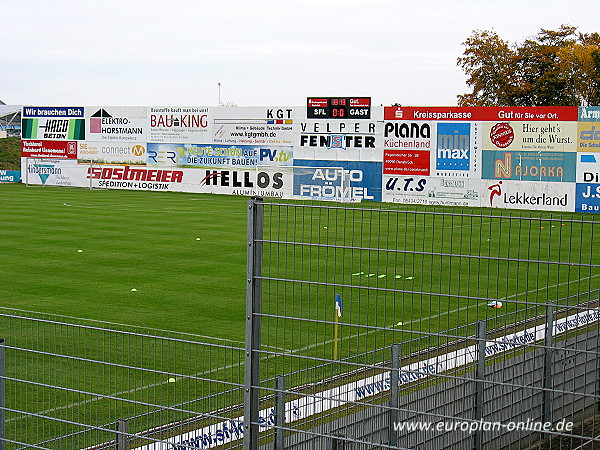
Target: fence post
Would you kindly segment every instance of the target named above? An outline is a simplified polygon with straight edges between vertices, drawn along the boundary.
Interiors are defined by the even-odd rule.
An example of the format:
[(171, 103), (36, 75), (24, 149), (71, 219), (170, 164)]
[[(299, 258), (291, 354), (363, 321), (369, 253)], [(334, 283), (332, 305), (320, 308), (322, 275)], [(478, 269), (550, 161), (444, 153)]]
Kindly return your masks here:
[(336, 434), (331, 437), (331, 445), (329, 448), (332, 450), (344, 450), (345, 448), (345, 442), (342, 438), (344, 436), (340, 434)]
[(2, 338), (0, 338), (0, 450), (5, 450), (5, 405), (5, 378), (6, 374), (5, 355), (5, 340)]
[[(546, 323), (544, 347), (544, 366), (543, 381), (542, 410), (542, 422), (544, 423), (552, 421), (552, 394), (551, 390), (553, 386), (552, 379), (553, 375), (552, 371), (553, 361), (553, 351), (552, 347), (553, 343), (553, 335), (552, 337), (553, 325), (554, 305), (548, 303), (546, 311)], [(543, 436), (544, 440), (547, 436)]]
[(116, 426), (116, 450), (129, 450), (128, 428), (128, 424), (127, 420), (121, 419), (117, 419)]
[[(481, 422), (483, 417), (484, 392), (485, 384), (483, 383), (485, 370), (485, 354), (487, 330), (486, 329), (486, 322), (483, 320), (477, 322), (478, 338), (478, 356), (476, 372), (475, 397), (475, 410), (474, 417), (475, 421)], [(481, 450), (482, 446), (482, 436), (480, 430), (476, 430), (473, 435), (474, 439), (474, 450)]]
[(275, 450), (284, 450), (284, 445), (285, 431), (283, 428), (285, 425), (285, 399), (286, 395), (284, 391), (285, 389), (285, 376), (277, 375), (275, 378), (275, 409), (274, 413), (275, 425)]
[(389, 430), (389, 445), (393, 447), (398, 447), (398, 434), (394, 426), (398, 423), (399, 397), (399, 378), (400, 356), (400, 344), (392, 344), (391, 349), (390, 391)]
[(260, 278), (262, 274), (262, 245), (264, 214), (264, 206), (261, 198), (254, 197), (248, 200), (247, 275), (246, 304), (245, 368), (244, 379), (244, 450), (258, 450), (259, 427), (258, 423), (260, 374), (259, 370), (261, 335), (261, 322), (260, 318), (261, 306), (262, 283)]

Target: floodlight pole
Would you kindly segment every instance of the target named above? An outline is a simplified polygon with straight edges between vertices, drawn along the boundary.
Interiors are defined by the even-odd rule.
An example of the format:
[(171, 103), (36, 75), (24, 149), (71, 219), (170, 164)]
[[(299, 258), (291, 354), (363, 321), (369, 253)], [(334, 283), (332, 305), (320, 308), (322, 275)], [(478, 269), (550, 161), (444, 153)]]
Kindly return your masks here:
[(221, 84), (220, 82), (216, 84), (218, 84), (218, 106), (219, 106), (223, 105), (221, 103)]

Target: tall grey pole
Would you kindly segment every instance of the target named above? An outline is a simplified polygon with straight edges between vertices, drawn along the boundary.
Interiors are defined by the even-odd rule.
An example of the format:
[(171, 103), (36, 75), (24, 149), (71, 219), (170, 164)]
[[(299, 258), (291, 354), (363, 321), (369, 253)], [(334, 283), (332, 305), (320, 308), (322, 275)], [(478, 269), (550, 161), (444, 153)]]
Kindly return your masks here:
[(2, 338), (0, 338), (0, 450), (5, 450), (5, 408), (6, 404), (5, 399), (5, 378), (6, 374), (5, 355), (5, 340)]
[(552, 422), (552, 394), (551, 390), (553, 387), (552, 377), (553, 377), (552, 369), (553, 363), (553, 336), (552, 336), (554, 317), (554, 305), (548, 303), (546, 313), (546, 323), (544, 347), (544, 366), (543, 379), (542, 412), (542, 422)]
[(398, 422), (399, 394), (399, 378), (400, 356), (400, 344), (392, 344), (391, 351), (390, 391), (389, 430), (389, 445), (393, 447), (398, 447), (398, 433), (396, 429), (396, 425)]
[(259, 427), (258, 422), (260, 373), (259, 369), (261, 336), (261, 304), (262, 284), (260, 278), (262, 274), (262, 242), (263, 232), (264, 206), (262, 199), (253, 197), (248, 202), (247, 275), (246, 308), (245, 366), (244, 385), (244, 450), (258, 450)]
[[(478, 355), (476, 372), (475, 399), (475, 409), (474, 420), (481, 422), (483, 417), (484, 391), (485, 387), (484, 380), (485, 366), (486, 330), (486, 322), (483, 320), (477, 322), (478, 338)], [(474, 450), (482, 450), (482, 435), (480, 430), (476, 430), (474, 433)]]
[(275, 409), (274, 413), (275, 419), (275, 450), (285, 450), (285, 431), (283, 428), (285, 425), (285, 400), (286, 396), (285, 392), (285, 376), (277, 375), (275, 378)]

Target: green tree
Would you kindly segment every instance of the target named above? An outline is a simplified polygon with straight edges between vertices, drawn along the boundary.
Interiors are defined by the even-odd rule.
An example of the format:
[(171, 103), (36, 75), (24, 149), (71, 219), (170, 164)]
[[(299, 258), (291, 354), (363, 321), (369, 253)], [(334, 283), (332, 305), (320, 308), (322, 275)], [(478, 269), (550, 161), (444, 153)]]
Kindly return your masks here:
[(600, 98), (600, 37), (597, 33), (587, 34), (579, 33), (576, 27), (563, 25), (557, 30), (542, 29), (536, 36), (526, 39), (520, 44), (512, 44), (500, 38), (494, 31), (474, 30), (463, 44), (465, 48), (463, 55), (457, 59), (457, 64), (468, 75), (467, 84), (472, 88), (472, 92), (457, 96), (460, 106), (553, 106), (598, 105)]

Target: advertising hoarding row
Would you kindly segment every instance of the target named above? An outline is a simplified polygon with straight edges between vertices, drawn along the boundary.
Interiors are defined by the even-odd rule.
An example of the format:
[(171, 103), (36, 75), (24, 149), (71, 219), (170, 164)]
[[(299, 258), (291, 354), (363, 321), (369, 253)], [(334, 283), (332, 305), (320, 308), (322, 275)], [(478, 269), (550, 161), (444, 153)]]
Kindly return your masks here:
[(29, 183), (135, 189), (164, 190), (357, 201), (379, 201), (392, 203), (552, 210), (559, 211), (600, 212), (600, 107), (594, 107), (371, 107), (369, 98), (355, 99), (310, 99), (309, 107), (136, 107), (114, 106), (71, 107), (24, 107), (22, 129), (22, 178)]

